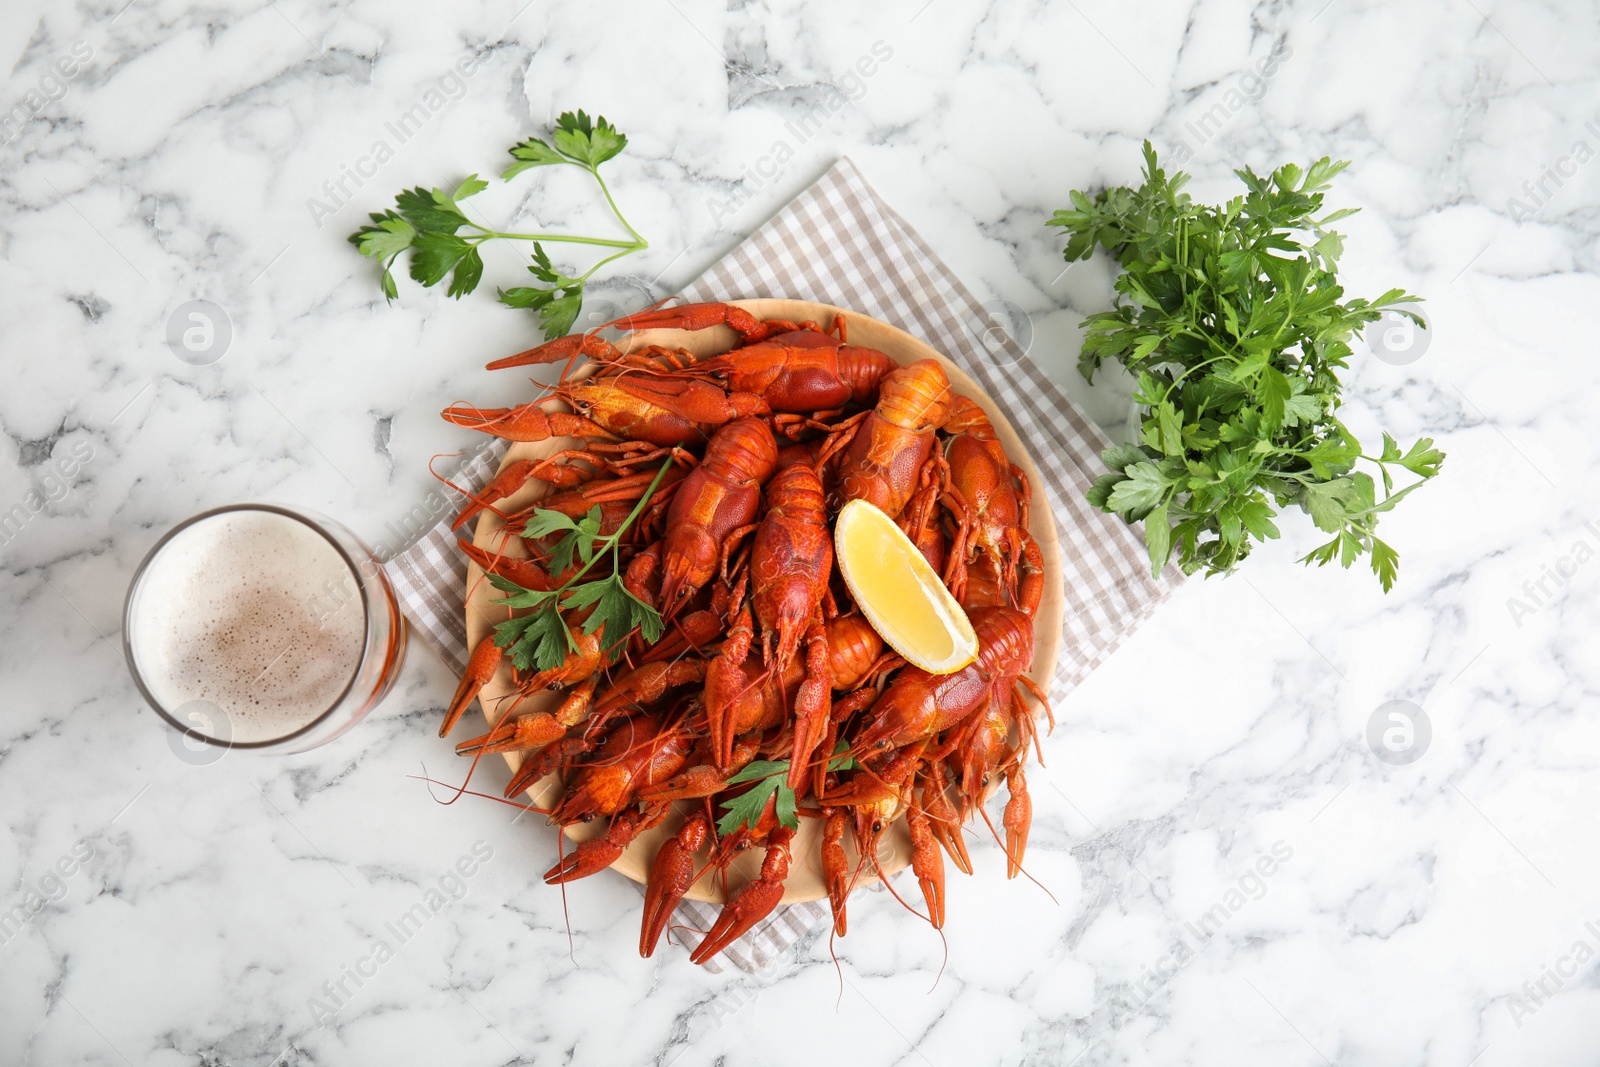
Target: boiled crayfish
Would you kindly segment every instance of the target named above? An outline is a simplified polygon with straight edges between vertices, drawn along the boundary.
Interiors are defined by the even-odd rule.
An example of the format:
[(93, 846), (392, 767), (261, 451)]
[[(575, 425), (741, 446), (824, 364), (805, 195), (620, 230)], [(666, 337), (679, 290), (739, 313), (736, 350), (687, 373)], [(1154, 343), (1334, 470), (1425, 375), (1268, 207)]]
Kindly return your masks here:
[[(1026, 675), (1034, 659), (1034, 617), (1045, 584), (1041, 553), (1027, 527), (1032, 489), (977, 403), (956, 393), (937, 359), (899, 366), (883, 352), (847, 343), (843, 316), (827, 324), (757, 319), (734, 304), (697, 304), (627, 316), (615, 328), (730, 329), (738, 340), (730, 350), (708, 358), (658, 345), (621, 350), (593, 333), (566, 337), (490, 364), (490, 368), (566, 363), (549, 397), (516, 408), (487, 410), (459, 404), (443, 413), (453, 423), (520, 442), (575, 436), (579, 443), (544, 460), (509, 462), (459, 517), (458, 527), (487, 511), (500, 516), (498, 542), (460, 545), (478, 567), (529, 590), (557, 588), (547, 547), (518, 538), (530, 515), (503, 505), (532, 478), (557, 490), (538, 505), (577, 518), (598, 507), (602, 532), (614, 533), (637, 504), (640, 518), (620, 539), (627, 591), (657, 610), (667, 624), (659, 640), (604, 634), (610, 648), (626, 637), (624, 658), (608, 663), (598, 640), (568, 620), (575, 639), (563, 664), (513, 679), (512, 698), (559, 689), (556, 707), (512, 716), (490, 708), (491, 730), (457, 746), (461, 754), (523, 752), (508, 797), (554, 773), (562, 785), (546, 814), (560, 826), (605, 819), (605, 829), (563, 857), (544, 877), (560, 884), (603, 870), (652, 826), (676, 820), (652, 862), (639, 950), (651, 955), (677, 903), (702, 880), (727, 877), (728, 864), (746, 849), (765, 849), (759, 875), (730, 892), (720, 917), (691, 957), (702, 963), (748, 932), (779, 903), (794, 855), (796, 818), (820, 820), (820, 858), (837, 933), (844, 934), (849, 892), (869, 867), (876, 875), (884, 832), (903, 818), (911, 836), (913, 870), (935, 928), (945, 922), (944, 854), (966, 874), (973, 869), (961, 832), (1001, 781), (1009, 789), (1002, 819), (1008, 876), (1021, 872), (1031, 813), (1023, 767), (1039, 743), (1030, 696), (1049, 712), (1046, 696)], [(859, 497), (897, 519), (968, 610), (980, 643), (977, 661), (951, 674), (933, 675), (902, 662), (857, 611), (834, 566), (831, 523), (842, 503)], [(446, 733), (502, 666), (502, 651), (491, 636), (477, 646), (445, 717)], [(777, 788), (736, 826), (723, 811), (761, 784), (740, 771), (769, 759), (796, 807), (780, 811)], [(671, 475), (655, 479), (650, 466), (669, 455)]]

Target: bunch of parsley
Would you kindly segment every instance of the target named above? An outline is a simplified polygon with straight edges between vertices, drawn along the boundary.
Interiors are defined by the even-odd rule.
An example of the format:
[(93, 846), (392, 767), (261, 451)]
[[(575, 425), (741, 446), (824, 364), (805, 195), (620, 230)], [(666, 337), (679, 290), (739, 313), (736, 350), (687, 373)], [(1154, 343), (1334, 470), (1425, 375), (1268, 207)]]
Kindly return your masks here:
[[(1427, 437), (1404, 449), (1386, 433), (1380, 455), (1370, 457), (1335, 414), (1342, 401), (1339, 371), (1347, 368), (1353, 332), (1392, 309), (1426, 326), (1407, 306), (1417, 299), (1395, 288), (1373, 301), (1345, 297), (1335, 273), (1343, 236), (1327, 228), (1353, 209), (1321, 214), (1324, 192), (1347, 163), (1321, 159), (1304, 169), (1290, 163), (1263, 179), (1247, 168), (1236, 172), (1248, 191), (1220, 206), (1196, 204), (1181, 190), (1188, 176), (1163, 173), (1147, 140), (1143, 185), (1071, 194), (1073, 209), (1058, 211), (1049, 223), (1068, 232), (1064, 257), (1070, 264), (1103, 247), (1122, 264), (1113, 310), (1089, 316), (1079, 367), (1089, 380), (1107, 358), (1123, 365), (1137, 382), (1134, 400), (1143, 407), (1139, 443), (1111, 448), (1102, 456), (1110, 469), (1087, 493), (1091, 503), (1132, 523), (1143, 519), (1153, 574), (1174, 555), (1183, 572), (1227, 573), (1246, 557), (1254, 544), (1280, 535), (1272, 519), (1283, 506), (1299, 505), (1331, 540), (1310, 552), (1302, 562), (1350, 564), (1365, 554), (1386, 592), (1397, 577), (1397, 553), (1374, 533), (1380, 515), (1437, 472), (1444, 457)], [(1420, 479), (1395, 492), (1391, 467), (1403, 468)], [(1385, 493), (1380, 501), (1372, 475), (1354, 468), (1362, 460), (1376, 465)]]
[[(495, 602), (498, 607), (536, 610), (496, 625), (495, 644), (506, 651), (519, 671), (554, 669), (562, 664), (569, 652), (578, 652), (577, 642), (562, 612), (589, 612), (581, 625), (585, 635), (601, 631), (608, 661), (614, 657), (634, 631), (638, 630), (648, 644), (658, 641), (664, 629), (663, 621), (656, 609), (633, 595), (623, 582), (620, 540), (651, 499), (673, 460), (669, 458), (623, 523), (610, 535), (601, 535), (601, 510), (597, 505), (579, 520), (551, 509), (535, 509), (521, 536), (534, 541), (560, 534), (549, 554), (549, 572), (558, 576), (571, 569), (575, 560), (582, 565), (554, 590), (529, 590), (497, 575), (488, 575), (490, 583), (509, 596)], [(603, 578), (583, 582), (593, 567), (608, 556), (613, 571)]]
[[(500, 176), (505, 182), (532, 168), (560, 165), (578, 166), (592, 174), (614, 215), (631, 236), (628, 240), (563, 234), (502, 232), (479, 225), (466, 216), (460, 203), (486, 188), (488, 183), (472, 173), (451, 192), (419, 187), (399, 193), (395, 209), (369, 215), (371, 222), (348, 237), (360, 253), (381, 265), (380, 286), (391, 303), (399, 295), (391, 268), (402, 253), (411, 252), (409, 276), (427, 288), (450, 277), (447, 294), (456, 299), (477, 289), (484, 268), (478, 246), (491, 239), (533, 240), (533, 263), (528, 269), (540, 284), (500, 290), (499, 299), (509, 306), (537, 311), (547, 340), (568, 334), (580, 311), (585, 283), (601, 266), (649, 246), (621, 214), (598, 168), (619, 153), (628, 140), (601, 116), (592, 121), (582, 110), (561, 114), (549, 142), (531, 137), (508, 150), (514, 161)], [(617, 249), (578, 276), (567, 276), (554, 267), (541, 242), (581, 244)]]

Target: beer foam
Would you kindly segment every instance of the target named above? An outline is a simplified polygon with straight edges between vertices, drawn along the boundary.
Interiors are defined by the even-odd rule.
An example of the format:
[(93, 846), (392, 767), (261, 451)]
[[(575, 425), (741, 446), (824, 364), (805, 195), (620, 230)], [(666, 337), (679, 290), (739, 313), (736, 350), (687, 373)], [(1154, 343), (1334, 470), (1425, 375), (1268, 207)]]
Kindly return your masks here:
[(233, 510), (195, 522), (173, 537), (143, 572), (129, 624), (129, 638), (138, 672), (159, 704), (182, 722), (189, 701), (208, 701), (222, 711), (223, 722), (212, 728), (193, 718), (189, 724), (210, 735), (237, 743), (268, 741), (287, 736), (316, 720), (338, 700), (355, 676), (364, 648), (366, 621), (358, 579), (333, 545), (319, 532), (294, 518), (264, 510)]

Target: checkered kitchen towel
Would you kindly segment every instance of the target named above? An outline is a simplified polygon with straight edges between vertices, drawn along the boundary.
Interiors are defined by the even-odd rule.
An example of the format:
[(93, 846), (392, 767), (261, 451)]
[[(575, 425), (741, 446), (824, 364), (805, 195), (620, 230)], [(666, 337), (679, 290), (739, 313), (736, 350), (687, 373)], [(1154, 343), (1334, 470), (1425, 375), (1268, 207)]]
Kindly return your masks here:
[[(975, 377), (1026, 440), (1044, 481), (1034, 492), (1052, 511), (1060, 534), (1066, 601), (1063, 643), (1050, 692), (1058, 702), (1139, 625), (1181, 578), (1173, 568), (1159, 582), (1151, 579), (1142, 538), (1120, 520), (1089, 507), (1083, 495), (1103, 468), (1098, 457), (1109, 441), (1009, 338), (988, 331), (992, 320), (977, 299), (934, 254), (924, 241), (871, 190), (852, 162), (845, 158), (681, 294), (688, 302), (768, 297), (810, 300), (847, 308), (887, 321), (924, 340)], [(411, 621), (455, 669), (463, 669), (467, 656), (463, 605), (464, 563), (454, 546), (446, 515), (416, 546), (388, 563), (389, 576)], [(783, 907), (725, 955), (744, 970), (762, 970), (826, 918), (826, 903), (814, 902)], [(496, 444), (468, 460), (454, 481), (481, 485), (496, 469), (504, 447)], [(712, 906), (685, 901), (675, 920), (689, 929), (708, 929), (716, 916)]]

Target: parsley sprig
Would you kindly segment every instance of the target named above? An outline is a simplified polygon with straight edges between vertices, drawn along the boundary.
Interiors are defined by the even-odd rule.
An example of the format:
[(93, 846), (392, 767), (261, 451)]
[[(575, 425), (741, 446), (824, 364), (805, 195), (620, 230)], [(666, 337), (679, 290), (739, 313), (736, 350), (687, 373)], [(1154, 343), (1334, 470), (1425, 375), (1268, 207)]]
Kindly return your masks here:
[[(1407, 306), (1418, 299), (1394, 288), (1373, 301), (1345, 296), (1336, 274), (1344, 237), (1328, 227), (1354, 209), (1319, 214), (1330, 181), (1348, 165), (1325, 157), (1304, 169), (1290, 163), (1264, 178), (1247, 169), (1236, 172), (1248, 191), (1220, 206), (1194, 204), (1182, 190), (1187, 174), (1164, 174), (1147, 140), (1143, 186), (1107, 188), (1092, 199), (1079, 190), (1071, 193), (1073, 209), (1058, 211), (1050, 222), (1069, 235), (1063, 257), (1071, 263), (1104, 246), (1122, 265), (1114, 308), (1088, 317), (1079, 368), (1087, 379), (1109, 358), (1136, 378), (1135, 401), (1143, 407), (1139, 441), (1103, 453), (1109, 469), (1086, 494), (1091, 503), (1130, 522), (1143, 520), (1153, 574), (1173, 556), (1184, 572), (1228, 573), (1260, 542), (1280, 536), (1272, 518), (1282, 506), (1299, 505), (1331, 539), (1301, 560), (1321, 565), (1337, 559), (1344, 568), (1365, 554), (1386, 592), (1396, 579), (1398, 554), (1375, 534), (1378, 518), (1438, 471), (1444, 456), (1427, 437), (1404, 449), (1387, 433), (1379, 456), (1364, 455), (1360, 444), (1334, 414), (1343, 400), (1338, 371), (1347, 368), (1353, 332), (1392, 309), (1426, 326)], [(1421, 479), (1396, 492), (1391, 468), (1402, 468)], [(1379, 500), (1373, 475), (1355, 469), (1358, 460), (1376, 464), (1385, 492)]]
[[(621, 525), (612, 534), (601, 536), (601, 510), (597, 505), (579, 520), (550, 509), (535, 509), (521, 536), (532, 540), (562, 534), (550, 551), (550, 573), (560, 575), (571, 568), (575, 558), (582, 565), (554, 590), (529, 590), (499, 576), (488, 575), (489, 581), (508, 596), (496, 602), (497, 606), (515, 609), (534, 608), (533, 612), (496, 625), (495, 644), (509, 653), (517, 670), (550, 670), (563, 663), (568, 653), (578, 651), (576, 640), (561, 612), (591, 609), (581, 628), (584, 635), (602, 631), (608, 656), (614, 656), (636, 629), (649, 644), (660, 639), (664, 623), (656, 610), (633, 595), (622, 581), (620, 539), (648, 504), (673, 461), (669, 458)], [(581, 581), (594, 565), (609, 554), (613, 573), (596, 581)]]
[[(533, 240), (533, 263), (527, 268), (541, 284), (499, 290), (499, 299), (509, 306), (537, 311), (547, 340), (568, 334), (578, 316), (586, 281), (605, 264), (649, 246), (624, 218), (598, 168), (625, 148), (628, 139), (602, 117), (591, 119), (582, 111), (561, 114), (548, 142), (532, 137), (508, 149), (515, 161), (500, 176), (508, 182), (527, 169), (560, 165), (578, 166), (593, 176), (617, 220), (631, 236), (627, 240), (563, 234), (504, 232), (479, 225), (466, 215), (461, 203), (488, 187), (488, 182), (472, 173), (452, 191), (417, 187), (398, 194), (395, 209), (369, 215), (371, 222), (348, 237), (361, 254), (381, 265), (380, 286), (390, 303), (399, 296), (392, 268), (401, 255), (410, 251), (409, 276), (427, 288), (449, 278), (447, 294), (456, 299), (477, 289), (484, 267), (478, 247), (489, 240)], [(580, 274), (570, 277), (554, 267), (541, 242), (571, 243), (617, 249)]]
[[(795, 792), (786, 783), (790, 761), (754, 760), (726, 781), (729, 786), (750, 782), (756, 783), (751, 789), (722, 803), (725, 812), (717, 822), (718, 834), (726, 835), (743, 826), (753, 829), (757, 826), (767, 801), (776, 794), (775, 813), (780, 824), (791, 829), (799, 827)], [(848, 756), (848, 743), (840, 739), (828, 764), (829, 771), (852, 769), (857, 766), (853, 758)]]

